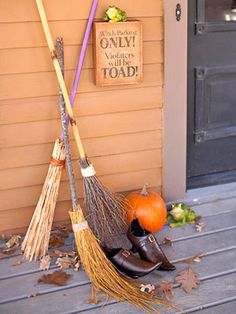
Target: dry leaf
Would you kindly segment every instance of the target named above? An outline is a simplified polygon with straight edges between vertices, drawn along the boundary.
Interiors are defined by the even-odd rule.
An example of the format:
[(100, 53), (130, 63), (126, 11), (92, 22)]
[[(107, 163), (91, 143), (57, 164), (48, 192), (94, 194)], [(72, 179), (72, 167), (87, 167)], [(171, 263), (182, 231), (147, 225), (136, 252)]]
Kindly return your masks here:
[(56, 263), (56, 265), (60, 266), (60, 268), (66, 269), (71, 268), (75, 271), (79, 271), (78, 270), (80, 266), (80, 263), (78, 257), (73, 258), (68, 256), (63, 256), (65, 257), (58, 257)]
[(164, 281), (163, 281), (156, 287), (155, 292), (160, 298), (169, 300), (174, 297), (174, 284), (170, 282)]
[(37, 297), (35, 296), (39, 295), (39, 293), (34, 293), (27, 296), (29, 298)]
[(38, 283), (53, 284), (60, 286), (64, 286), (70, 277), (71, 275), (63, 271), (59, 270), (50, 274), (44, 275), (38, 279)]
[(196, 224), (202, 221), (202, 216), (196, 216), (195, 219), (195, 224)]
[(200, 223), (195, 224), (195, 227), (197, 232), (201, 232), (206, 226), (203, 222), (198, 222)]
[(94, 287), (96, 286), (92, 286), (91, 289), (91, 296), (87, 299), (87, 303), (90, 304), (97, 304), (101, 302), (102, 300), (98, 295), (99, 290)]
[(0, 252), (6, 255), (11, 255), (12, 254), (17, 250), (18, 246), (18, 245), (15, 244), (15, 245), (10, 248), (7, 249), (1, 248)]
[(20, 266), (22, 264), (22, 260), (20, 260), (16, 261), (16, 262), (11, 265), (13, 266)]
[(72, 224), (65, 226), (67, 231), (70, 233), (73, 233), (72, 225), (70, 225)]
[(7, 256), (0, 251), (0, 259), (2, 259)]
[(53, 234), (50, 237), (49, 246), (57, 247), (62, 246), (64, 245), (64, 241), (59, 235)]
[(52, 258), (56, 258), (65, 256), (74, 257), (76, 256), (76, 252), (74, 251), (66, 251), (56, 250), (52, 250), (54, 251), (49, 251), (49, 253), (48, 253)]
[(51, 260), (51, 259), (50, 255), (45, 255), (47, 256), (43, 256), (40, 260), (40, 270), (48, 270), (50, 266)]
[(162, 243), (160, 244), (164, 245), (173, 246), (173, 243), (171, 239), (167, 237), (165, 237), (162, 241)]
[(192, 264), (193, 262), (197, 262), (197, 263), (201, 262), (201, 257), (202, 257), (206, 255), (205, 253), (200, 253), (188, 259), (184, 260), (185, 263)]
[(155, 286), (150, 284), (141, 284), (140, 287), (140, 291), (144, 292), (149, 293), (153, 292), (155, 290)]
[(6, 243), (7, 248), (11, 248), (16, 245), (18, 246), (20, 245), (20, 241), (21, 237), (20, 235), (13, 235)]
[(195, 272), (190, 268), (186, 269), (176, 276), (175, 281), (176, 283), (180, 284), (181, 288), (187, 293), (191, 293), (192, 289), (198, 287), (199, 284), (200, 286), (200, 282), (198, 279), (198, 274)]

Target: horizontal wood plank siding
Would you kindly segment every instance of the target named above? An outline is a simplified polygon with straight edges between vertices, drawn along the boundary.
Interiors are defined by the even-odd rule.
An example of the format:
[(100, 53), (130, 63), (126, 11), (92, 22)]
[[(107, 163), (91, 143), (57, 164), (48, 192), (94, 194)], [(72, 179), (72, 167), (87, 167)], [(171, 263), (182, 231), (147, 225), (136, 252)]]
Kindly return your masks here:
[[(32, 0), (0, 0), (0, 25), (1, 29), (0, 54), (0, 223), (0, 232), (17, 229), (26, 230), (42, 188), (55, 139), (60, 135), (60, 126), (58, 102), (58, 85), (35, 4)], [(93, 47), (90, 39), (75, 103), (75, 114), (87, 154), (91, 159), (102, 182), (113, 191), (128, 192), (140, 188), (146, 181), (153, 190), (160, 192), (162, 183), (162, 137), (163, 121), (162, 117), (163, 97), (163, 5), (162, 0), (148, 0), (144, 5), (142, 0), (130, 1), (118, 0), (111, 3), (126, 10), (128, 17), (142, 20), (144, 32), (143, 48), (144, 54), (144, 78), (143, 83), (136, 85), (115, 86), (102, 88), (94, 85)], [(53, 37), (62, 36), (65, 44), (65, 77), (68, 90), (71, 90), (86, 25), (92, 1), (80, 1), (49, 0), (44, 1)], [(70, 206), (70, 196), (67, 172), (63, 171), (55, 217), (57, 223), (68, 220), (68, 210)], [(72, 155), (79, 195), (82, 203), (82, 180), (77, 162), (78, 154), (72, 135), (71, 137)], [(110, 2), (105, 0), (99, 3), (95, 19), (99, 19)]]

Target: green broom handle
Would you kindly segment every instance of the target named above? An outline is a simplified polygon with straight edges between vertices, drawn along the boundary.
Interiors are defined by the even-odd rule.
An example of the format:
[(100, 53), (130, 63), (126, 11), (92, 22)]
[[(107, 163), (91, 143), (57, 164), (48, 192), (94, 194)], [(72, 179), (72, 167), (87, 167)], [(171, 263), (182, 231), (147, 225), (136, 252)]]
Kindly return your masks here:
[(74, 135), (81, 159), (83, 159), (86, 157), (82, 144), (80, 136), (78, 129), (76, 125), (76, 121), (74, 117), (68, 93), (60, 67), (55, 49), (51, 34), (49, 28), (42, 0), (36, 0), (36, 2), (38, 9), (43, 28), (51, 55), (51, 56), (58, 80), (64, 99), (66, 107), (70, 120)]

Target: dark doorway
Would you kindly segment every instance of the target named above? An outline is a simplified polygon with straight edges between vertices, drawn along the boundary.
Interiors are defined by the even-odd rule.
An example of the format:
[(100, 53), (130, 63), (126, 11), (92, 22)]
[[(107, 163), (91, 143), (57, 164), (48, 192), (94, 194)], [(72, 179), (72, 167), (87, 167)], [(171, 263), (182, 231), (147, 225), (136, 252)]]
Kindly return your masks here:
[(236, 1), (228, 0), (189, 0), (188, 43), (188, 131), (187, 174), (187, 189), (218, 184), (236, 181)]

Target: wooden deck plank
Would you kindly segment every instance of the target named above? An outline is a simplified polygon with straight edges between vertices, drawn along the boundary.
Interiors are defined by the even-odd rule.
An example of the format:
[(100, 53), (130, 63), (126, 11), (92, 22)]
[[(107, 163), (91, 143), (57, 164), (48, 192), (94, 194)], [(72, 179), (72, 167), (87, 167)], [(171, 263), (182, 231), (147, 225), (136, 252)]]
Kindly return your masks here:
[[(85, 285), (87, 286), (73, 288), (27, 299), (1, 305), (0, 309), (3, 313), (10, 314), (16, 313), (19, 314), (25, 314), (34, 312), (41, 313), (74, 313), (78, 312), (82, 313), (87, 309), (91, 309), (93, 313), (106, 313), (106, 308), (110, 314), (111, 306), (103, 307), (97, 311), (96, 311), (94, 306), (86, 304), (86, 301), (90, 294), (90, 285)], [(186, 309), (201, 305), (221, 299), (236, 296), (236, 286), (233, 284), (236, 279), (236, 273), (230, 274), (223, 277), (215, 278), (204, 281), (199, 289), (194, 290), (191, 295), (187, 295), (178, 288), (175, 291), (175, 304), (176, 304)], [(123, 304), (122, 313), (127, 313), (126, 308), (132, 307), (129, 305)], [(166, 313), (174, 312), (161, 308)], [(136, 313), (143, 313), (142, 311), (136, 310)]]
[[(56, 286), (46, 285), (41, 285), (37, 284), (38, 279), (44, 274), (52, 273), (55, 269), (44, 272), (41, 271), (33, 274), (26, 275), (22, 277), (14, 277), (3, 281), (2, 289), (0, 287), (0, 294), (1, 298), (0, 303), (8, 302), (19, 299), (26, 299), (28, 295), (37, 294), (43, 294), (47, 291), (50, 292), (58, 290)], [(236, 250), (232, 250), (226, 253), (224, 252), (217, 254), (211, 255), (204, 257), (200, 263), (195, 263), (190, 266), (193, 269), (203, 278), (216, 275), (224, 271), (229, 271), (235, 267)], [(176, 264), (177, 270), (173, 272), (169, 272), (157, 271), (143, 278), (144, 282), (149, 282), (155, 285), (162, 280), (166, 280), (173, 282), (176, 275), (181, 271), (189, 267), (189, 264), (182, 262)], [(76, 273), (70, 270), (66, 271), (72, 275), (69, 281), (67, 287), (63, 287), (66, 289), (70, 287), (83, 285), (89, 283), (88, 279), (84, 271)], [(21, 285), (23, 281), (25, 285)]]
[[(236, 301), (231, 301), (233, 302), (229, 302), (214, 306), (204, 309), (205, 310), (194, 311), (194, 313), (199, 314), (223, 314), (221, 313), (228, 314), (235, 313), (236, 309)], [(188, 313), (193, 313), (193, 311), (188, 311)]]
[[(9, 278), (4, 280), (4, 285), (2, 285), (2, 292), (0, 289), (1, 302), (7, 299), (18, 298), (27, 298), (27, 296), (33, 293), (43, 293), (43, 291), (51, 288), (43, 285), (43, 287), (35, 286), (39, 277), (42, 275), (42, 271), (37, 273), (16, 277)], [(235, 262), (236, 250), (233, 250), (226, 253), (228, 254), (223, 253), (207, 256), (203, 258), (201, 263), (191, 266), (202, 276), (210, 275), (221, 272), (226, 269), (229, 270), (234, 267)], [(193, 240), (186, 240), (183, 242), (178, 242), (174, 247), (176, 251), (175, 257), (181, 259), (185, 259), (190, 256), (203, 252), (202, 238), (198, 238)], [(161, 280), (166, 280), (173, 281), (176, 274), (188, 266), (188, 264), (181, 262), (183, 263), (178, 263), (177, 271), (168, 273), (159, 271), (145, 277), (145, 281), (155, 284)], [(80, 285), (80, 283), (89, 283), (85, 273), (82, 271), (74, 273), (66, 289), (72, 285)], [(215, 240), (215, 236), (212, 236), (204, 247), (204, 253), (211, 250), (218, 249), (219, 246)], [(226, 239), (233, 239), (231, 235), (225, 234)], [(187, 253), (182, 250), (182, 246), (187, 248)], [(25, 266), (29, 266), (34, 264), (25, 263)], [(224, 262), (227, 256), (228, 260)], [(211, 265), (215, 265), (214, 269)], [(49, 272), (55, 271), (53, 270), (47, 271)], [(24, 285), (20, 284), (24, 281)], [(53, 291), (57, 291), (56, 287)], [(217, 260), (220, 262), (213, 262)], [(194, 249), (192, 248), (194, 243)], [(211, 246), (208, 244), (211, 243)]]
[(231, 196), (233, 197), (232, 198), (224, 199), (220, 199), (213, 202), (210, 202), (197, 205), (189, 205), (194, 209), (195, 209), (198, 214), (198, 215), (209, 216), (216, 215), (220, 213), (228, 212), (229, 211), (236, 210), (236, 197)]
[[(178, 242), (184, 241), (184, 239), (188, 239), (189, 236), (201, 237), (210, 232), (214, 232), (214, 230), (218, 230), (222, 225), (226, 228), (233, 227), (236, 223), (236, 211), (227, 214), (222, 217), (222, 215), (215, 216), (213, 220), (211, 217), (207, 217), (203, 220), (206, 224), (206, 228), (200, 233), (197, 233), (195, 229), (192, 225), (187, 225), (183, 228), (178, 228), (170, 229), (167, 225), (159, 232), (157, 236), (160, 242), (166, 236), (170, 237), (174, 243), (174, 246), (176, 246)], [(16, 256), (11, 258), (7, 258), (4, 262), (4, 266), (0, 270), (0, 278), (3, 276), (12, 275), (16, 274), (17, 275), (21, 272), (37, 270), (40, 267), (38, 262), (31, 263), (23, 262), (20, 266), (16, 267), (12, 267), (13, 264), (21, 258), (21, 256)], [(162, 248), (166, 251), (168, 251), (167, 254), (171, 253), (172, 248), (169, 248), (165, 246)], [(68, 250), (72, 247), (68, 247), (67, 250)], [(128, 246), (127, 242), (125, 246)], [(233, 242), (229, 246), (233, 245)], [(211, 235), (214, 236), (214, 234)]]
[[(173, 237), (173, 247), (163, 246), (163, 249), (169, 258), (176, 263), (177, 269), (175, 272), (165, 272), (157, 271), (143, 278), (146, 282), (151, 282), (155, 285), (162, 280), (167, 280), (172, 281), (177, 273), (190, 266), (182, 260), (202, 252), (209, 254), (203, 258), (201, 262), (190, 265), (195, 271), (199, 273), (202, 283), (200, 287), (193, 291), (191, 295), (187, 295), (177, 287), (175, 290), (175, 303), (186, 308), (188, 313), (196, 312), (200, 314), (208, 313), (221, 313), (218, 309), (222, 306), (223, 311), (227, 314), (227, 309), (231, 310), (235, 304), (236, 296), (236, 288), (234, 283), (236, 279), (236, 270), (235, 266), (236, 248), (235, 244), (236, 230), (236, 212), (232, 206), (232, 210), (222, 214), (225, 208), (225, 203), (219, 203), (220, 211), (209, 203), (209, 210), (205, 211), (201, 207), (197, 209), (197, 213), (202, 210), (203, 216), (206, 215), (203, 219), (207, 226), (201, 233), (197, 233), (192, 225), (188, 225), (183, 228), (170, 229), (166, 226), (158, 236), (160, 240), (165, 236)], [(67, 286), (63, 287), (55, 287), (48, 285), (38, 285), (37, 280), (42, 274), (47, 273), (38, 271), (38, 263), (24, 263), (17, 267), (11, 266), (20, 256), (10, 257), (0, 261), (0, 271), (2, 271), (2, 281), (0, 294), (2, 302), (11, 299), (11, 302), (0, 305), (0, 312), (12, 314), (25, 314), (34, 312), (41, 313), (65, 313), (69, 314), (89, 311), (91, 313), (143, 313), (124, 303), (114, 304), (114, 301), (110, 301), (111, 305), (103, 306), (103, 304), (95, 305), (89, 305), (85, 302), (89, 296), (91, 286), (83, 270), (73, 274)], [(28, 299), (28, 296), (38, 292), (42, 294)], [(163, 313), (170, 313), (165, 308)], [(201, 308), (207, 308), (203, 311), (200, 311)], [(48, 272), (54, 271), (54, 269), (50, 269)]]

